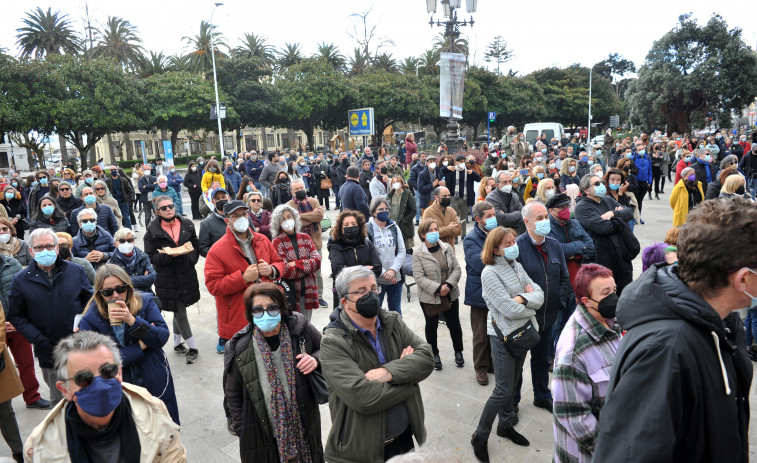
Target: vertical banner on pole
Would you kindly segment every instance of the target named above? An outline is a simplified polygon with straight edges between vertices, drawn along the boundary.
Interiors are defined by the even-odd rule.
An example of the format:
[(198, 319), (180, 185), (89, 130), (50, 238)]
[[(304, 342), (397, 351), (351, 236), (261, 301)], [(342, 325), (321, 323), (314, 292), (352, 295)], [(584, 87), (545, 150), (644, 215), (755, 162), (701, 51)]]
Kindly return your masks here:
[(141, 146), (142, 156), (143, 164), (147, 164), (147, 159), (145, 142), (143, 141), (140, 142)]
[(169, 164), (173, 165), (174, 163), (172, 147), (172, 145), (170, 141), (163, 141), (164, 155), (165, 160), (167, 164)]
[(462, 119), (462, 114), (465, 68), (465, 55), (457, 53), (450, 53), (442, 52), (440, 59), (440, 117), (455, 119)]

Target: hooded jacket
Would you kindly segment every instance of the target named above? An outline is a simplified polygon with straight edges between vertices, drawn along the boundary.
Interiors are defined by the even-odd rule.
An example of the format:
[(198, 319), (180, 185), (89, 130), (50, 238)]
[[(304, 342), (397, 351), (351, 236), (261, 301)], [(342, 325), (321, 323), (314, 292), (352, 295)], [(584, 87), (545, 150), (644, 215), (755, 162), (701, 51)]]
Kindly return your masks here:
[(749, 391), (753, 369), (746, 349), (743, 325), (735, 312), (722, 319), (707, 302), (688, 288), (678, 275), (678, 267), (656, 264), (625, 289), (617, 306), (617, 319), (622, 328), (628, 330), (617, 351), (606, 403), (600, 417), (598, 442), (593, 461), (604, 462), (626, 461), (693, 462), (747, 462), (748, 458)]

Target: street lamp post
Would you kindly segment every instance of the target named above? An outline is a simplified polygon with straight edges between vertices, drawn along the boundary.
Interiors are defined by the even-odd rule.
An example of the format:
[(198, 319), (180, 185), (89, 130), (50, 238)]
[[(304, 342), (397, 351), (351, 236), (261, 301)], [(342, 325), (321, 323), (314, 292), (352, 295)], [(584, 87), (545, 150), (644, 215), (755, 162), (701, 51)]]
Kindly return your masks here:
[(590, 69), (589, 90), (588, 113), (587, 137), (586, 145), (591, 145), (591, 122), (592, 118), (591, 111), (591, 103), (592, 85), (592, 81), (593, 65)]
[(216, 108), (216, 114), (218, 126), (218, 132), (220, 152), (220, 156), (224, 156), (223, 137), (220, 109), (219, 97), (215, 59), (215, 48), (213, 24), (213, 16), (216, 8), (223, 5), (223, 3), (217, 2), (211, 14), (210, 22), (211, 30), (211, 53), (213, 73)]
[[(453, 53), (457, 51), (455, 45), (456, 39), (460, 36), (459, 27), (464, 26), (474, 26), (474, 21), (472, 17), (468, 20), (458, 20), (456, 9), (461, 8), (461, 0), (439, 0), (443, 8), (443, 17), (448, 18), (446, 21), (434, 20), (432, 16), (429, 22), (432, 29), (434, 25), (445, 28), (444, 35), (449, 41), (449, 51)], [(454, 155), (459, 150), (463, 143), (459, 134), (459, 123), (451, 116), (447, 125), (447, 135), (446, 142), (448, 153)], [(432, 15), (435, 13), (437, 8), (437, 0), (426, 0), (427, 12)], [(477, 6), (477, 0), (466, 0), (466, 9), (468, 13), (475, 13)]]

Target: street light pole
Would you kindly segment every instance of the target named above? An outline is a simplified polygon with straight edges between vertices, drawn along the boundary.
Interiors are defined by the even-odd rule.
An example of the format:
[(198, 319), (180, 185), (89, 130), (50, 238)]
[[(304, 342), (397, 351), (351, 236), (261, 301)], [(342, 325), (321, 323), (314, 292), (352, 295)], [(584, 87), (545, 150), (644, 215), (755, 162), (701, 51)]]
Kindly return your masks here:
[(593, 65), (590, 69), (589, 90), (588, 114), (587, 138), (586, 144), (589, 145), (591, 144), (591, 122), (592, 118), (591, 111), (591, 103), (592, 83), (592, 79)]
[(215, 59), (215, 44), (214, 37), (213, 16), (216, 8), (224, 4), (219, 2), (216, 3), (211, 15), (210, 22), (211, 29), (210, 33), (211, 37), (211, 53), (215, 93), (216, 111), (220, 152), (220, 156), (224, 155), (222, 124), (221, 121), (220, 107), (217, 77)]

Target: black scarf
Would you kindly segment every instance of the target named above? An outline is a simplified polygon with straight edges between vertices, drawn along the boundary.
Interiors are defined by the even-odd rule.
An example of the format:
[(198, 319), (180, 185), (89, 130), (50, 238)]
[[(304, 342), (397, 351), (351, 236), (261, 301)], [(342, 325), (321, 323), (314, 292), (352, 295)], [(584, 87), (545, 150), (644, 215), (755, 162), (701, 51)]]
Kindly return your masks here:
[(88, 452), (87, 441), (101, 441), (120, 440), (123, 461), (127, 463), (140, 463), (141, 446), (137, 429), (132, 414), (130, 402), (124, 393), (120, 404), (115, 410), (110, 423), (104, 429), (96, 430), (87, 425), (81, 418), (74, 403), (70, 401), (66, 406), (65, 416), (66, 430), (66, 437), (69, 455), (71, 462), (94, 463)]

